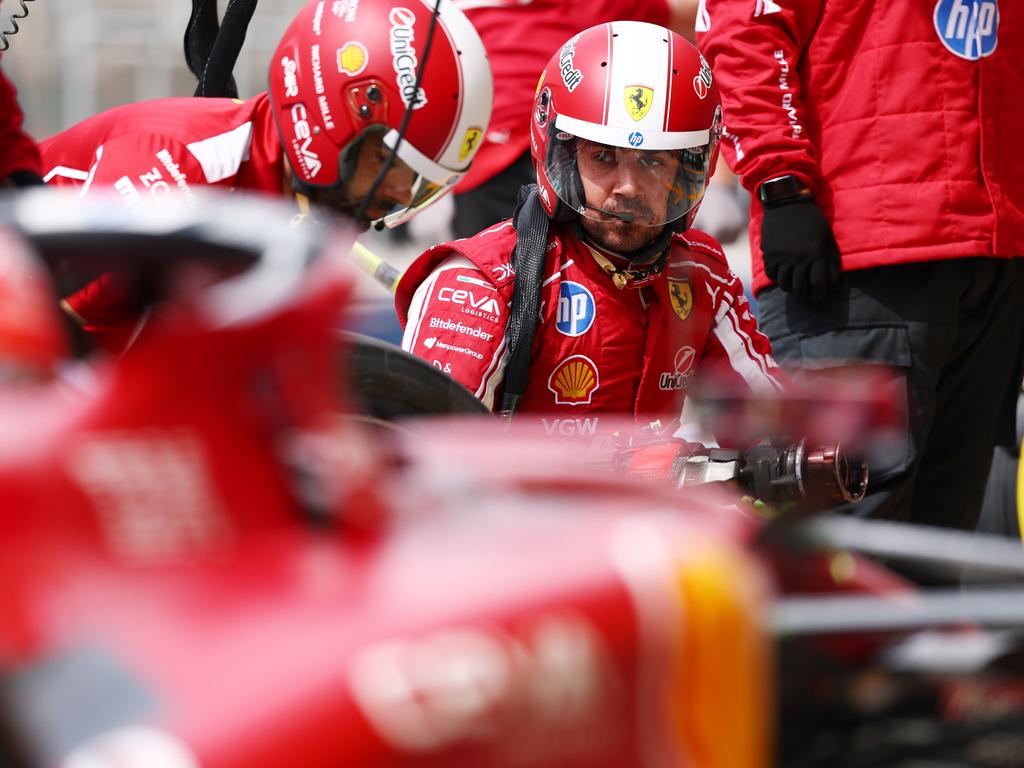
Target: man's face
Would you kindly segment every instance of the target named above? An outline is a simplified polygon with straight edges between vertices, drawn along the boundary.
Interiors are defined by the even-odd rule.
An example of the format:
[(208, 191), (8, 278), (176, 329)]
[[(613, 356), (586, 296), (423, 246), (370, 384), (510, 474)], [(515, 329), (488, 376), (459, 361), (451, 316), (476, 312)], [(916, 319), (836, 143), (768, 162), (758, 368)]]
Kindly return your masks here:
[(627, 222), (590, 209), (581, 218), (581, 225), (585, 233), (598, 245), (619, 253), (628, 253), (644, 247), (658, 238), (665, 226), (665, 216), (679, 161), (678, 151), (637, 150), (610, 146), (579, 138), (576, 149), (577, 163), (587, 204), (611, 213), (625, 213), (634, 216), (633, 221)]
[[(383, 134), (375, 131), (367, 134), (358, 147), (355, 169), (348, 183), (332, 189), (315, 189), (311, 195), (312, 202), (351, 219), (355, 218), (377, 175), (391, 153), (390, 149), (383, 143)], [(372, 221), (380, 218), (397, 206), (405, 206), (411, 201), (416, 173), (404, 162), (396, 157), (376, 190), (373, 198), (366, 207), (364, 214), (357, 223), (361, 229), (367, 229)]]

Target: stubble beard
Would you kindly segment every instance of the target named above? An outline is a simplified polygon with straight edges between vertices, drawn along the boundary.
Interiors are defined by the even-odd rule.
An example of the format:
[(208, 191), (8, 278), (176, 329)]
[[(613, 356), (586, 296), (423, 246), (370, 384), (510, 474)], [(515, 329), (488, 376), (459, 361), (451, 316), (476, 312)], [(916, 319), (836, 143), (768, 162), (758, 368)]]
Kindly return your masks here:
[(581, 216), (581, 227), (591, 241), (600, 247), (618, 254), (627, 256), (632, 252), (639, 250), (656, 241), (664, 229), (664, 225), (654, 226), (641, 225), (612, 220), (606, 221), (601, 221)]
[[(357, 218), (357, 214), (361, 208), (362, 198), (353, 199), (343, 184), (332, 188), (324, 189), (320, 188), (314, 189), (309, 197), (312, 204), (325, 209), (334, 215), (347, 219), (355, 224), (360, 231), (367, 231), (374, 220), (367, 213)], [(375, 209), (388, 211), (394, 206), (388, 201), (379, 198), (372, 201), (367, 207), (368, 211)]]

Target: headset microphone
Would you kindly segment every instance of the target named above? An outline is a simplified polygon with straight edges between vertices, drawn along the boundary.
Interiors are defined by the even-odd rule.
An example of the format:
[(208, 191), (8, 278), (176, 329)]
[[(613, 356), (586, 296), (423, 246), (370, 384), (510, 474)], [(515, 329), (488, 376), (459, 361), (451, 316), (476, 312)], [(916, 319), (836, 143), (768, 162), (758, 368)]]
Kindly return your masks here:
[(583, 203), (580, 210), (578, 212), (583, 216), (583, 209), (588, 209), (596, 211), (610, 217), (616, 218), (627, 223), (632, 223), (636, 218), (633, 214), (608, 211), (586, 203)]

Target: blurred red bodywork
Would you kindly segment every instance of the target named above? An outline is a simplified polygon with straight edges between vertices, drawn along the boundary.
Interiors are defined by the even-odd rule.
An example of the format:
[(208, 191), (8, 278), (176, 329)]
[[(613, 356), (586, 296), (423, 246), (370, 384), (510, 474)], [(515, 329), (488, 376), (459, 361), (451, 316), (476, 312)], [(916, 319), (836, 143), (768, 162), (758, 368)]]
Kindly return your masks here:
[(744, 546), (757, 525), (712, 497), (683, 497), (657, 485), (599, 471), (578, 456), (578, 443), (498, 436), (492, 426), (438, 424), (388, 439), (343, 415), (335, 393), (335, 324), (346, 281), (327, 261), (312, 272), (303, 293), (287, 305), (234, 323), (216, 324), (198, 306), (169, 307), (156, 315), (125, 358), (98, 370), (86, 391), (69, 394), (66, 382), (0, 391), (0, 667), (4, 710), (23, 762), (52, 765), (199, 765), (223, 768), (294, 765), (651, 766), (752, 766), (768, 764), (770, 750), (771, 651), (759, 616), (770, 592), (764, 570)]

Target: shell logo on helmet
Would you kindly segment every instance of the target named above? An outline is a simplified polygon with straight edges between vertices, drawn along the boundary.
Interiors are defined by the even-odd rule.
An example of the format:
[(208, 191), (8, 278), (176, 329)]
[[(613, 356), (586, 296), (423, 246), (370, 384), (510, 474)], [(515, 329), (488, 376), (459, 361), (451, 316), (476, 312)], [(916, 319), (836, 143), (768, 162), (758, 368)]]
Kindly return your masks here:
[(419, 109), (427, 104), (427, 97), (423, 88), (416, 89), (418, 61), (413, 44), (415, 37), (414, 27), (416, 20), (415, 12), (403, 7), (393, 7), (389, 14), (390, 29), (389, 38), (396, 80), (403, 103), (413, 109)]
[(343, 73), (351, 77), (357, 76), (365, 70), (370, 56), (364, 44), (356, 41), (349, 41), (337, 50), (337, 64), (339, 72)]
[(597, 367), (590, 358), (584, 355), (572, 355), (564, 360), (552, 371), (548, 381), (548, 388), (555, 396), (555, 403), (559, 405), (587, 405), (591, 403), (593, 394), (599, 387), (599, 377)]

